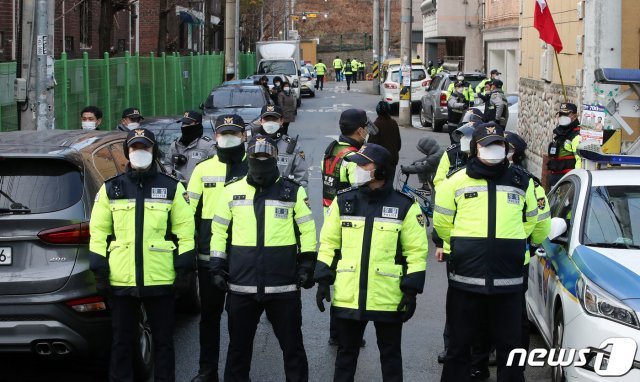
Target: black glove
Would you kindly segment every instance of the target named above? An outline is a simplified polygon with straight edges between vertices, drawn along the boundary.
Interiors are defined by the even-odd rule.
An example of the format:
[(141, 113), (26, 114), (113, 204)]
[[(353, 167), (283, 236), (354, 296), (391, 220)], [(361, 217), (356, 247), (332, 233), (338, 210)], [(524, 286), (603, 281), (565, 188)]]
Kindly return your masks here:
[(301, 287), (305, 289), (309, 289), (313, 287), (315, 283), (312, 276), (305, 270), (301, 268), (298, 272), (298, 285), (299, 289)]
[(405, 165), (401, 165), (400, 168), (402, 173), (405, 174), (407, 173), (406, 168), (406, 166)]
[(189, 272), (184, 270), (176, 271), (176, 274), (173, 285), (173, 289), (175, 293), (178, 297), (185, 295), (188, 291), (190, 282), (190, 276)]
[(217, 288), (225, 292), (229, 290), (228, 283), (224, 276), (220, 275), (213, 275), (212, 278), (212, 284)]
[(111, 292), (111, 288), (108, 274), (95, 274), (95, 277), (96, 289), (98, 293), (99, 294), (103, 296), (108, 296)]
[(319, 283), (318, 286), (316, 296), (316, 300), (318, 308), (321, 312), (325, 311), (323, 300), (326, 300), (327, 302), (331, 302), (331, 295), (330, 288), (329, 284), (325, 283)]
[(402, 311), (406, 307), (406, 311), (403, 313), (402, 318), (403, 322), (408, 321), (414, 315), (416, 308), (416, 295), (414, 294), (405, 292), (397, 308), (398, 311)]

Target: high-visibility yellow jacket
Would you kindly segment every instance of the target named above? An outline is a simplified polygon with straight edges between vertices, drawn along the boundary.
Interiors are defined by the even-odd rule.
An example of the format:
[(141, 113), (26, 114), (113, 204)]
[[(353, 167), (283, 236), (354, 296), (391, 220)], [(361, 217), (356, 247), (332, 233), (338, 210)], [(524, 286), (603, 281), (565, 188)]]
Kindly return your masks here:
[(326, 65), (323, 63), (320, 62), (314, 65), (314, 67), (317, 75), (324, 75), (327, 69)]
[[(472, 158), (464, 171), (459, 171), (441, 183), (437, 190), (433, 221), (439, 237), (449, 244), (451, 248), (448, 265), (449, 286), (474, 292), (487, 294), (520, 292), (524, 281), (522, 272), (525, 256), (527, 238), (533, 233), (538, 220), (538, 205), (533, 181), (528, 174), (517, 167), (507, 167), (495, 178), (489, 179), (468, 176), (475, 163)], [(532, 242), (542, 241), (537, 237), (531, 237)]]
[(160, 173), (153, 167), (142, 175), (130, 169), (126, 173), (107, 180), (97, 193), (91, 216), (90, 225), (91, 240), (89, 245), (91, 269), (96, 273), (108, 274), (111, 286), (116, 294), (140, 296), (170, 294), (177, 269), (192, 270), (195, 265), (194, 236), (195, 232), (193, 214), (188, 202), (188, 196), (182, 184), (176, 179)]
[[(473, 103), (475, 99), (475, 96), (473, 88), (470, 83), (467, 87), (465, 87), (463, 91), (463, 95), (468, 102)], [(451, 96), (453, 92), (455, 87), (455, 83), (451, 82), (448, 87), (447, 92), (447, 101)]]
[(198, 261), (204, 262), (208, 265), (210, 261), (211, 221), (215, 213), (216, 206), (220, 201), (226, 182), (236, 180), (246, 176), (247, 170), (247, 165), (246, 156), (241, 162), (228, 164), (221, 161), (218, 154), (198, 164), (194, 170), (188, 185), (187, 190), (190, 200), (190, 204), (196, 217), (198, 236)]
[[(226, 185), (212, 221), (211, 256), (211, 265), (213, 273), (222, 275), (228, 266), (229, 289), (231, 293), (268, 295), (298, 292), (298, 272), (303, 271), (312, 274), (316, 257), (316, 229), (304, 188), (291, 180), (281, 178), (274, 184), (265, 189), (257, 189), (244, 178)], [(227, 240), (231, 230), (231, 242), (227, 253)]]
[(418, 203), (388, 186), (372, 194), (366, 187), (346, 189), (340, 192), (330, 207), (320, 234), (320, 246), (314, 279), (320, 283), (334, 283), (334, 295), (332, 301), (332, 312), (339, 317), (360, 320), (387, 321), (397, 321), (401, 319), (397, 307), (404, 293), (416, 294), (422, 292), (424, 283), (428, 248), (426, 232), (424, 226), (425, 220)]
[(332, 65), (334, 69), (341, 69), (343, 67), (343, 63), (341, 59), (337, 58), (333, 60), (333, 64)]

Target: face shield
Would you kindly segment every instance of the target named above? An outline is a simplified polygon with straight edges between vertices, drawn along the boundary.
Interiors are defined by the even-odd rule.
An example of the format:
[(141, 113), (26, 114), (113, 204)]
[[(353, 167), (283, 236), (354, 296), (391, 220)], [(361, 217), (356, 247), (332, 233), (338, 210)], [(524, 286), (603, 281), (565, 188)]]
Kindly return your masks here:
[(277, 147), (265, 138), (258, 137), (254, 141), (250, 142), (248, 147), (247, 152), (250, 158), (263, 159), (273, 158), (278, 156), (278, 152)]

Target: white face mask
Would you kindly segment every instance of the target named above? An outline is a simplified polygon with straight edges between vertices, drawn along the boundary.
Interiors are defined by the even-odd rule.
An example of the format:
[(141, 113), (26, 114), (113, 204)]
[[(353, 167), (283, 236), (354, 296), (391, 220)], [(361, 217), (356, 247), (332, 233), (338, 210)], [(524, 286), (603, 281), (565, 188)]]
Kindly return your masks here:
[(280, 124), (277, 122), (271, 121), (267, 121), (262, 124), (262, 126), (264, 130), (267, 134), (275, 134), (280, 128)]
[(139, 149), (129, 153), (129, 158), (132, 168), (138, 170), (144, 170), (148, 168), (151, 164), (153, 159), (153, 154), (148, 151)]
[(505, 159), (505, 148), (496, 144), (492, 144), (486, 147), (480, 146), (478, 148), (478, 157), (483, 160), (491, 164), (497, 164), (501, 162)]
[(459, 81), (463, 81), (464, 79), (464, 77), (462, 76), (458, 76), (457, 79)]
[(371, 171), (366, 170), (360, 166), (357, 166), (355, 170), (355, 178), (353, 183), (352, 184), (353, 187), (359, 187), (364, 185), (368, 183), (373, 180), (373, 175), (372, 177)]
[(290, 91), (290, 87), (285, 87), (282, 89), (286, 92)]
[(276, 86), (280, 86), (281, 83), (279, 82), (275, 82), (274, 85)]
[(226, 135), (221, 135), (217, 136), (217, 143), (220, 148), (230, 148), (239, 146), (242, 142), (242, 137), (239, 137), (234, 135), (228, 134), (224, 134)]
[(460, 140), (460, 148), (462, 152), (468, 153), (470, 152), (470, 148), (471, 138), (463, 136)]
[(126, 126), (129, 130), (133, 130), (136, 129), (140, 127), (140, 124), (137, 122), (131, 122)]
[(568, 116), (560, 116), (558, 121), (560, 126), (565, 126), (569, 125), (572, 121), (570, 117)]
[(97, 126), (96, 123), (96, 121), (81, 121), (82, 129), (87, 130), (95, 130)]
[(459, 93), (463, 93), (464, 88), (460, 87), (461, 88), (456, 88), (456, 91)]

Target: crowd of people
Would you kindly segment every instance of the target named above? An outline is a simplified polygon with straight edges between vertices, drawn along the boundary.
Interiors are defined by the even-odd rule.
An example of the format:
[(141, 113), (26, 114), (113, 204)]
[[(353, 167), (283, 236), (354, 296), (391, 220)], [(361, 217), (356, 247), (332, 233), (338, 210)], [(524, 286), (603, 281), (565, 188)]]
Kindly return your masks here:
[[(399, 165), (400, 131), (385, 101), (378, 102), (374, 123), (362, 109), (343, 110), (339, 120), (339, 137), (327, 146), (321, 162), (324, 222), (317, 238), (315, 221), (309, 197), (309, 167), (300, 143), (286, 133), (296, 114), (288, 112), (288, 82), (274, 78), (273, 103), (262, 108), (259, 121), (249, 126), (238, 114), (220, 115), (215, 121), (213, 139), (203, 135), (202, 114), (187, 110), (181, 119), (181, 136), (170, 147), (171, 166), (185, 178), (179, 181), (156, 166), (160, 154), (154, 133), (140, 125), (143, 118), (138, 108), (125, 109), (117, 128), (128, 133), (123, 147), (128, 162), (126, 172), (106, 181), (96, 196), (90, 223), (90, 265), (95, 277), (97, 291), (107, 297), (112, 310), (113, 334), (110, 379), (118, 382), (134, 380), (132, 344), (141, 303), (144, 307), (154, 335), (155, 380), (174, 380), (173, 309), (175, 297), (186, 293), (189, 278), (197, 271), (201, 303), (199, 370), (192, 382), (218, 381), (222, 311), (227, 310), (229, 343), (224, 371), (224, 381), (249, 381), (254, 334), (264, 312), (282, 349), (286, 381), (308, 381), (309, 371), (303, 340), (301, 290), (316, 287), (317, 308), (324, 313), (326, 301), (331, 303), (329, 343), (337, 346), (334, 381), (353, 381), (365, 328), (370, 320), (375, 325), (383, 381), (403, 380), (401, 341), (403, 324), (414, 316), (418, 296), (424, 288), (429, 236), (435, 246), (435, 259), (446, 264), (448, 282), (444, 350), (437, 359), (444, 364), (441, 380), (453, 382), (488, 379), (490, 353), (495, 350), (499, 381), (524, 381), (523, 367), (505, 365), (511, 349), (528, 346), (529, 337), (525, 301), (530, 257), (550, 230), (549, 208), (541, 182), (525, 169), (526, 142), (514, 132), (504, 132), (506, 107), (497, 70), (491, 79), (474, 90), (461, 75), (448, 91), (449, 126), (452, 145), (443, 151), (431, 137), (420, 139), (418, 149), (426, 156), (400, 169), (405, 173), (416, 173), (434, 200), (432, 233), (427, 233), (426, 218), (416, 201), (394, 188), (395, 167)], [(563, 103), (553, 143), (549, 147), (552, 170), (561, 175), (576, 166), (575, 141), (577, 107)], [(99, 130), (103, 116), (99, 108), (91, 106), (81, 111), (82, 129)], [(471, 106), (475, 96), (488, 100), (484, 112)], [(349, 66), (339, 62), (338, 68), (349, 77)]]

